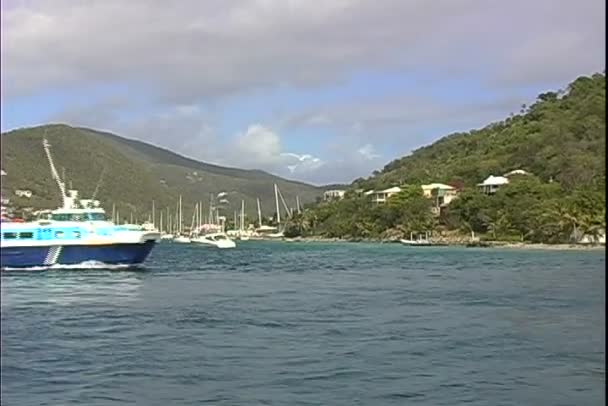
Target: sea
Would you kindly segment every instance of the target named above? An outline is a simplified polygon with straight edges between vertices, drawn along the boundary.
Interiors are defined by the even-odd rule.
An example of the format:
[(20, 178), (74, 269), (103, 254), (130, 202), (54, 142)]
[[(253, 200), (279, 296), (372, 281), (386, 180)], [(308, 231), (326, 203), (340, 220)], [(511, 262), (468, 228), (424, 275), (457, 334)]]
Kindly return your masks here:
[(98, 269), (3, 272), (1, 276), (1, 397), (2, 405), (372, 405), (604, 405), (605, 393), (605, 252), (441, 247), (410, 247), (394, 244), (278, 242), (244, 241), (231, 251), (178, 243), (160, 243), (141, 269)]

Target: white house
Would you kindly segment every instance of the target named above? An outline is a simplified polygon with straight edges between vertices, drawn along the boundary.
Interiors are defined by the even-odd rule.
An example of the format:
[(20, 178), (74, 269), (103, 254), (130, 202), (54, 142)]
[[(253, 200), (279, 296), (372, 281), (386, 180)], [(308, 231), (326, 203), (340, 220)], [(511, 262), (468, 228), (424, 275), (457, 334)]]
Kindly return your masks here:
[(516, 175), (529, 175), (529, 173), (525, 171), (520, 169), (516, 169), (506, 173), (502, 176), (508, 178), (508, 177)]
[(491, 175), (481, 183), (477, 184), (478, 188), (484, 193), (489, 194), (494, 194), (500, 187), (509, 183), (509, 179), (505, 177), (501, 176), (495, 176)]
[(437, 206), (446, 206), (454, 199), (458, 196), (458, 190), (454, 187), (449, 185), (438, 183), (430, 183), (432, 184), (422, 185), (423, 195), (428, 198), (433, 198), (433, 191), (437, 189)]
[(4, 169), (0, 170), (0, 176), (5, 176), (8, 174), (3, 170)]
[(371, 191), (365, 192), (365, 195), (371, 195), (371, 199), (372, 203), (377, 204), (382, 204), (386, 203), (387, 199), (392, 196), (402, 191), (400, 187), (396, 186), (384, 190), (378, 191)]
[(345, 190), (339, 190), (335, 189), (333, 190), (328, 190), (324, 192), (324, 200), (327, 201), (337, 199), (341, 199), (343, 198), (345, 194)]
[(20, 197), (31, 198), (32, 194), (33, 193), (29, 190), (23, 190), (17, 189), (16, 191), (15, 189), (15, 194)]

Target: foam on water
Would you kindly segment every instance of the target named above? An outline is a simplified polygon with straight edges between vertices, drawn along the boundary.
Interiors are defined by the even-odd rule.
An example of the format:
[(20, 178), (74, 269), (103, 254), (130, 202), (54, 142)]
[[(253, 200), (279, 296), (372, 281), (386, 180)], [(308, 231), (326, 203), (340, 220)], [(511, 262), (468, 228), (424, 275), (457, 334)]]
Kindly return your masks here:
[(130, 268), (136, 269), (144, 267), (143, 265), (123, 264), (108, 264), (98, 261), (85, 261), (77, 264), (57, 264), (46, 266), (18, 267), (2, 267), (1, 271), (37, 271), (60, 270), (90, 270), (94, 269), (113, 270), (122, 270)]

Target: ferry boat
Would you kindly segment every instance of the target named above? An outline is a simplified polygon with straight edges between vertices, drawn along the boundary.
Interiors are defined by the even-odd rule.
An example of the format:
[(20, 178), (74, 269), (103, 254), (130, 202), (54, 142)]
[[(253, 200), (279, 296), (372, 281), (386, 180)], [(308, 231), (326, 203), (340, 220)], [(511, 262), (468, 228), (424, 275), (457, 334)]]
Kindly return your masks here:
[(156, 231), (147, 231), (140, 227), (117, 225), (107, 220), (105, 212), (96, 200), (79, 200), (77, 189), (66, 192), (64, 183), (59, 177), (53, 163), (48, 143), (45, 139), (43, 144), (51, 167), (51, 172), (59, 187), (63, 201), (63, 207), (42, 214), (36, 221), (23, 222), (3, 221), (0, 228), (0, 268), (4, 270), (11, 269), (64, 267), (88, 267), (94, 265), (108, 265), (131, 266), (143, 263), (160, 237), (160, 233)]

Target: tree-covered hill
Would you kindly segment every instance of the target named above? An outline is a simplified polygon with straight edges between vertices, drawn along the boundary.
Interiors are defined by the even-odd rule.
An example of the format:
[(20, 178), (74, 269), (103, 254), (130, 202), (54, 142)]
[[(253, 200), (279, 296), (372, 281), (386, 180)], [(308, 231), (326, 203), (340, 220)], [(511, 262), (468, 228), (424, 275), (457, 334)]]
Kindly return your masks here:
[(491, 174), (500, 175), (514, 169), (522, 169), (531, 172), (544, 181), (554, 180), (559, 182), (566, 188), (572, 188), (595, 181), (605, 182), (606, 104), (605, 74), (595, 74), (590, 77), (580, 77), (568, 85), (565, 90), (540, 94), (534, 104), (527, 106), (523, 105), (519, 114), (514, 114), (503, 121), (491, 124), (483, 129), (449, 135), (430, 145), (420, 148), (409, 155), (389, 163), (379, 172), (367, 179), (360, 179), (354, 183), (359, 187), (377, 188), (404, 183), (448, 182), (458, 180), (470, 185), (480, 182)]
[[(584, 236), (599, 237), (606, 229), (606, 95), (605, 73), (576, 79), (562, 91), (542, 93), (532, 106), (522, 106), (520, 113), (481, 129), (451, 135), (392, 162), (369, 178), (356, 180), (351, 186), (351, 190), (343, 200), (320, 204), (293, 219), (288, 231), (288, 235), (309, 234), (343, 238), (402, 238), (414, 233), (430, 232), (464, 236), (474, 232), (488, 239), (554, 243), (578, 241)], [(463, 189), (458, 198), (442, 209), (439, 217), (432, 214), (433, 200), (424, 197), (420, 185), (434, 182), (457, 184)], [(516, 169), (522, 169), (530, 174), (514, 176), (493, 195), (485, 195), (475, 186), (491, 175), (501, 175)], [(368, 197), (360, 193), (361, 189), (382, 189), (401, 184), (403, 191), (388, 199), (388, 205), (373, 205)]]
[[(114, 204), (124, 220), (129, 218), (132, 211), (139, 220), (147, 218), (154, 199), (156, 209), (175, 208), (179, 194), (183, 195), (184, 221), (189, 224), (191, 211), (196, 201), (202, 200), (207, 211), (211, 194), (226, 192), (229, 204), (221, 213), (232, 219), (233, 210), (240, 209), (241, 199), (245, 199), (246, 211), (250, 218), (257, 219), (256, 197), (261, 199), (263, 215), (272, 215), (275, 211), (273, 183), (278, 185), (289, 206), (294, 207), (297, 195), (303, 203), (313, 202), (323, 193), (323, 189), (303, 183), (284, 179), (259, 170), (245, 170), (218, 166), (199, 162), (142, 142), (123, 138), (113, 134), (59, 124), (14, 130), (2, 134), (2, 168), (8, 174), (2, 178), (3, 195), (19, 205), (37, 208), (55, 208), (60, 202), (59, 193), (50, 173), (49, 167), (42, 145), (43, 136), (49, 140), (56, 165), (61, 175), (64, 170), (68, 184), (79, 190), (82, 198), (91, 197), (99, 184), (97, 196), (109, 212)], [(14, 193), (15, 189), (27, 189), (33, 192), (32, 199), (18, 198)]]

